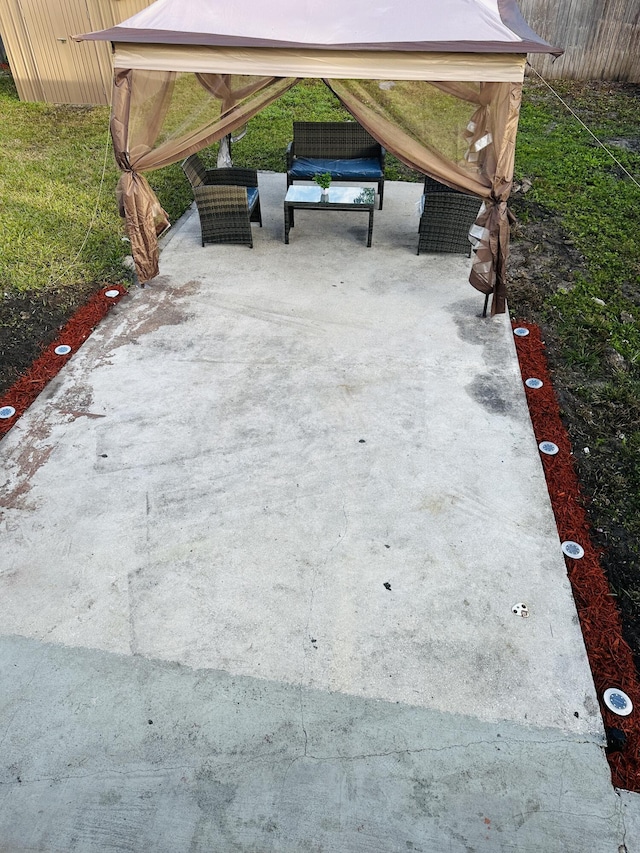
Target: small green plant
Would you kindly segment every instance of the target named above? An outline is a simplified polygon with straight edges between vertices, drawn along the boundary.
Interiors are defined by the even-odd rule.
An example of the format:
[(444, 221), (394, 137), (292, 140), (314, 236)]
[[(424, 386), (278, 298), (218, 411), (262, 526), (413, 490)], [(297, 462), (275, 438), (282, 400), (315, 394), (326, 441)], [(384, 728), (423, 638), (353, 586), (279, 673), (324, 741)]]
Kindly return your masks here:
[(327, 190), (330, 187), (332, 179), (330, 172), (326, 172), (321, 174), (316, 174), (313, 179), (323, 190)]

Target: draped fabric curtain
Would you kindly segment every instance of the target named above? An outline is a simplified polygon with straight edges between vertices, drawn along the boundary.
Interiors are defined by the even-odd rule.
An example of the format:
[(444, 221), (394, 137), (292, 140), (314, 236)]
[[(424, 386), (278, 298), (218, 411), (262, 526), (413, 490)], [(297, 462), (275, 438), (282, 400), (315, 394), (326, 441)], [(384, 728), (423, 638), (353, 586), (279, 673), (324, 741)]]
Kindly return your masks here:
[(172, 71), (154, 71), (115, 69), (111, 117), (111, 131), (116, 162), (122, 172), (117, 189), (119, 209), (125, 219), (138, 279), (144, 283), (159, 274), (157, 236), (170, 225), (168, 218), (142, 172), (157, 169), (181, 160), (218, 140), (244, 124), (266, 106), (277, 99), (296, 83), (297, 79), (272, 77), (258, 78), (211, 74), (182, 74)]
[(485, 294), (493, 294), (491, 313), (504, 313), (506, 306), (506, 265), (508, 253), (510, 213), (506, 207), (512, 184), (516, 137), (521, 97), (521, 82), (492, 83), (339, 80), (324, 80), (357, 121), (403, 163), (455, 189), (479, 196), (483, 201), (473, 232), (477, 240), (469, 283)]
[[(476, 195), (483, 201), (473, 232), (476, 243), (469, 283), (485, 294), (493, 294), (492, 313), (504, 313), (510, 213), (506, 207), (513, 176), (515, 144), (521, 97), (520, 82), (433, 82), (410, 80), (353, 80), (332, 78), (324, 81), (358, 122), (403, 163), (455, 189)], [(240, 127), (298, 82), (296, 78), (266, 77), (242, 75), (117, 69), (114, 77), (111, 128), (116, 160), (122, 172), (117, 191), (121, 213), (125, 217), (138, 279), (145, 282), (158, 274), (157, 235), (168, 226), (168, 218), (141, 172), (156, 169), (185, 158)]]

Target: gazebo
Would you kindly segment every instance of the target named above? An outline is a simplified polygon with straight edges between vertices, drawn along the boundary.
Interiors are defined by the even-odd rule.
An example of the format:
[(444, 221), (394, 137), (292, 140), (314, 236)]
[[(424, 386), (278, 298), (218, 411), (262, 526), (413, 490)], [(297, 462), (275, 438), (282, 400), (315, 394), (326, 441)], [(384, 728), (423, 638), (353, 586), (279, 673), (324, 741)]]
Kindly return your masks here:
[(358, 122), (403, 163), (455, 189), (476, 195), (484, 201), (474, 228), (477, 240), (470, 278), (471, 285), (486, 294), (493, 294), (491, 312), (504, 313), (510, 212), (506, 209), (513, 178), (515, 145), (527, 52), (560, 54), (527, 26), (514, 0), (411, 0), (393, 6), (376, 0), (327, 0), (322, 4), (289, 0), (226, 2), (218, 0), (160, 0), (113, 28), (75, 37), (112, 42), (114, 72), (111, 129), (116, 160), (122, 173), (118, 186), (119, 209), (125, 218), (138, 278), (144, 282), (158, 275), (158, 235), (169, 221), (142, 173), (176, 162), (234, 131), (304, 78), (322, 78)]

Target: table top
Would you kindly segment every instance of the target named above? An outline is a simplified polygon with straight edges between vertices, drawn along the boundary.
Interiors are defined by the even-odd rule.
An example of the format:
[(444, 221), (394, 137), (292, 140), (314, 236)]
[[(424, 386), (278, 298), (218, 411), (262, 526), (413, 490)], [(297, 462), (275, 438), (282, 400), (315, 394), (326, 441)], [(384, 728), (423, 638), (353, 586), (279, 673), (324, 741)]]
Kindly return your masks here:
[(293, 185), (288, 188), (285, 199), (285, 203), (317, 205), (340, 205), (374, 207), (375, 203), (375, 190), (371, 188), (331, 186), (328, 191), (328, 200), (321, 200), (322, 189), (318, 186), (307, 186)]

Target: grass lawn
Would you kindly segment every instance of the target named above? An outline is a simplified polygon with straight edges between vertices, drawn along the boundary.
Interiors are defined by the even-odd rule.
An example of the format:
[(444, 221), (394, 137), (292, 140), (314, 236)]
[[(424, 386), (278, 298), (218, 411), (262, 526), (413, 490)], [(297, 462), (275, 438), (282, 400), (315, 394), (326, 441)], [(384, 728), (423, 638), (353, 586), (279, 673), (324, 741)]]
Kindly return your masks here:
[[(514, 316), (539, 322), (546, 340), (563, 415), (571, 436), (597, 542), (605, 548), (605, 567), (623, 614), (626, 635), (640, 664), (640, 254), (637, 236), (640, 231), (640, 189), (539, 81), (528, 80), (525, 87), (516, 158), (516, 180), (531, 189), (513, 195), (511, 205), (519, 220), (513, 231), (509, 308)], [(57, 328), (88, 295), (104, 283), (129, 283), (132, 275), (123, 261), (129, 250), (113, 198), (117, 175), (108, 139), (108, 110), (19, 103), (10, 76), (0, 73), (0, 199), (0, 283), (2, 311), (0, 318), (0, 390), (7, 387), (56, 333)], [(232, 148), (236, 164), (283, 172), (292, 120), (342, 120), (348, 115), (322, 83), (304, 81), (251, 121), (247, 135)], [(555, 88), (608, 146), (625, 169), (640, 180), (640, 88), (623, 84), (555, 83)], [(173, 222), (192, 202), (191, 190), (178, 164), (147, 175)], [(419, 177), (389, 156), (387, 179), (415, 180)], [(216, 146), (202, 154), (210, 164), (215, 164)]]

